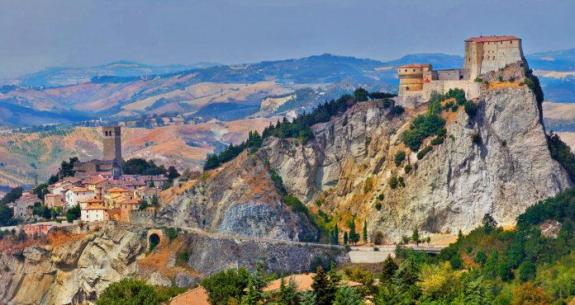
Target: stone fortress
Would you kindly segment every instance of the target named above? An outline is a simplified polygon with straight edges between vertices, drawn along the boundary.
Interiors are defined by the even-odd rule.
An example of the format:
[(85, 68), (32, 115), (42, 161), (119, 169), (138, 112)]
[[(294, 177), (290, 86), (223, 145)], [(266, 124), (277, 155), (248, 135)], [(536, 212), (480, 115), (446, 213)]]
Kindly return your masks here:
[(465, 53), (463, 69), (432, 70), (432, 64), (409, 64), (398, 67), (398, 74), (400, 82), (399, 89), (399, 101), (405, 105), (415, 105), (428, 100), (433, 92), (443, 94), (449, 90), (458, 88), (464, 90), (468, 99), (479, 97), (482, 81), (480, 76), (486, 73), (500, 70), (511, 64), (519, 63), (526, 64), (522, 49), (521, 39), (514, 36), (477, 36), (465, 40)]

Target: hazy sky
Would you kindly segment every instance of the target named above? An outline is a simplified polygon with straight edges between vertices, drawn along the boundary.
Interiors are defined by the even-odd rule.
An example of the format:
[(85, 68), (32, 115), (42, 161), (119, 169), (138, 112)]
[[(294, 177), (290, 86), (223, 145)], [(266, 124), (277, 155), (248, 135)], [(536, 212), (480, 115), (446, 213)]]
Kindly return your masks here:
[(190, 63), (201, 62), (239, 63), (307, 56), (315, 54), (330, 53), (386, 60), (417, 52), (443, 52), (462, 55), (463, 41), (468, 36), (483, 34), (514, 34), (523, 38), (525, 51), (529, 53), (540, 51), (575, 47), (575, 0), (292, 0), (0, 0), (0, 78), (11, 77), (50, 66), (91, 66), (118, 60), (131, 60), (154, 64)]

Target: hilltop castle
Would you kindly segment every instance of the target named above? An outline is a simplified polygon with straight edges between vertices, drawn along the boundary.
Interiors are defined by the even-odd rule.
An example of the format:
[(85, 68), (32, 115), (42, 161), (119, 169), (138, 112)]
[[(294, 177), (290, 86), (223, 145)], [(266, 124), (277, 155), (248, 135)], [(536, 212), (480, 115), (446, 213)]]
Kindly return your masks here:
[(510, 64), (526, 62), (523, 55), (521, 39), (514, 36), (478, 36), (465, 40), (465, 53), (463, 69), (432, 70), (432, 64), (411, 64), (400, 66), (398, 72), (400, 82), (399, 89), (399, 96), (401, 100), (406, 101), (411, 99), (418, 100), (427, 100), (433, 92), (444, 93), (451, 89), (459, 88), (465, 90), (468, 99), (478, 97), (481, 83), (480, 76), (486, 73), (502, 69)]

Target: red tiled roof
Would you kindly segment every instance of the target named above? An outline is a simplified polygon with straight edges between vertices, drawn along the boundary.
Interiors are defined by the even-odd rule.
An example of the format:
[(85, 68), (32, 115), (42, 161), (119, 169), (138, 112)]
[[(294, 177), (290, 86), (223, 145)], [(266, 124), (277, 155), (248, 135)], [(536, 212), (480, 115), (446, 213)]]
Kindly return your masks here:
[(481, 43), (484, 42), (497, 42), (515, 40), (521, 40), (518, 37), (510, 35), (499, 36), (495, 35), (491, 35), (489, 36), (485, 36), (471, 37), (465, 40), (467, 42), (477, 42)]

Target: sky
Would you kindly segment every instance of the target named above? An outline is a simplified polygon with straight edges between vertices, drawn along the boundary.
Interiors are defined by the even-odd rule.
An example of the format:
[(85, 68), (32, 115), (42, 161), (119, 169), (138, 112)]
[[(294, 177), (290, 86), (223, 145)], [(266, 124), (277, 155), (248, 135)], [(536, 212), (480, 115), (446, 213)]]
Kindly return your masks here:
[(522, 37), (525, 53), (575, 48), (575, 0), (291, 0), (0, 0), (0, 78), (10, 78), (53, 66), (92, 66), (120, 60), (128, 60), (157, 65), (205, 62), (228, 64), (301, 57), (327, 53), (385, 60), (395, 59), (407, 54), (439, 52), (463, 55), (463, 39), (470, 36), (493, 34), (513, 34)]

